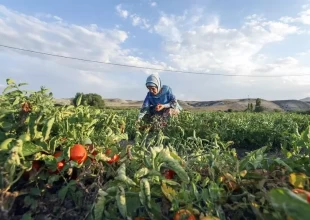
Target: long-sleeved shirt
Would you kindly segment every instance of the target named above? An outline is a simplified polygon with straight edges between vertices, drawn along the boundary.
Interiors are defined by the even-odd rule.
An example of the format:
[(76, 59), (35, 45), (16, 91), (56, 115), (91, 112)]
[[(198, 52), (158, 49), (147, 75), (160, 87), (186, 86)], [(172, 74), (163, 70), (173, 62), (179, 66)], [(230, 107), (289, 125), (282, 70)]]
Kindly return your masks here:
[(181, 108), (178, 103), (175, 96), (172, 92), (172, 90), (169, 86), (163, 85), (160, 93), (156, 95), (151, 94), (153, 93), (148, 92), (143, 103), (142, 107), (138, 116), (139, 119), (143, 118), (144, 115), (148, 112), (152, 114), (153, 111), (152, 110), (159, 104), (165, 105), (163, 106), (166, 108), (177, 108), (181, 109)]

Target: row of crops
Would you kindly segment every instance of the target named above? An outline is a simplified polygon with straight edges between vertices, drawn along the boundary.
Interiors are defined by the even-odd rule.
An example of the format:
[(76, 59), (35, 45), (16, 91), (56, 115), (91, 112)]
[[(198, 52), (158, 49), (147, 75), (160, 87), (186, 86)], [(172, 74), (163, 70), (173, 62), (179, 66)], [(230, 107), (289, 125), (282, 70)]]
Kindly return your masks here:
[(172, 118), (164, 128), (159, 119), (151, 123), (136, 123), (137, 110), (101, 110), (86, 106), (80, 105), (81, 96), (75, 106), (54, 107), (53, 94), (43, 87), (39, 91), (31, 92), (22, 89), (26, 84), (17, 84), (9, 78), (0, 99), (0, 219), (141, 219), (295, 219), (309, 219), (310, 211), (310, 194), (308, 198), (310, 168), (309, 163), (310, 147), (309, 116), (291, 113), (198, 113), (182, 112), (178, 118)]

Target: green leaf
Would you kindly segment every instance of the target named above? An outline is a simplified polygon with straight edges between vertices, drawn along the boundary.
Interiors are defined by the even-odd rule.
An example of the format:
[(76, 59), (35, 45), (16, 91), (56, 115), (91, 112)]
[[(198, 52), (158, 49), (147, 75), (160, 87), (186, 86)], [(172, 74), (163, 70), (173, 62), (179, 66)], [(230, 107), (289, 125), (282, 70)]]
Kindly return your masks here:
[(150, 209), (151, 209), (151, 194), (150, 185), (149, 181), (145, 178), (143, 178), (140, 182), (140, 190), (139, 194), (140, 200), (143, 205), (144, 206)]
[(41, 193), (39, 188), (31, 188), (30, 193), (30, 195), (37, 196), (41, 196)]
[(36, 123), (37, 117), (36, 115), (31, 115), (30, 117), (29, 124), (29, 128), (31, 139), (34, 139), (36, 135), (37, 131), (37, 127)]
[(24, 214), (23, 215), (21, 220), (32, 220), (33, 218), (32, 217), (32, 213), (30, 212), (28, 212)]
[[(265, 158), (263, 156), (265, 151), (267, 150), (267, 146), (265, 146), (261, 148), (253, 151), (251, 152), (247, 155), (240, 161), (239, 170), (251, 169), (252, 168), (256, 169), (258, 166), (262, 164), (262, 160)], [(249, 167), (249, 165), (250, 164), (254, 167)]]
[(181, 185), (177, 182), (172, 180), (166, 179), (164, 179), (161, 181), (169, 185), (175, 186), (179, 186)]
[(136, 172), (135, 173), (134, 178), (137, 179), (141, 178), (143, 176), (147, 175), (149, 172), (148, 168), (144, 167), (142, 168)]
[(277, 158), (273, 160), (276, 162), (276, 163), (285, 167), (289, 170), (288, 171), (292, 172), (293, 171), (291, 167), (282, 160), (279, 158)]
[(170, 152), (168, 148), (166, 149), (162, 149), (160, 153), (158, 155), (158, 162), (164, 162), (168, 168), (173, 170), (178, 176), (181, 180), (181, 181), (185, 183), (189, 183), (190, 181), (190, 179), (187, 173), (180, 164), (179, 161), (174, 159), (170, 154)]
[(8, 138), (2, 142), (0, 146), (0, 150), (8, 150), (12, 148), (10, 147), (13, 147), (11, 142), (15, 139), (13, 138)]
[(136, 213), (137, 209), (141, 206), (138, 193), (126, 193), (126, 200), (127, 212), (129, 216), (134, 216)]
[(20, 87), (26, 85), (28, 85), (28, 83), (19, 83), (18, 86)]
[(23, 148), (22, 151), (24, 156), (29, 156), (44, 150), (42, 147), (31, 142), (24, 142)]
[(14, 124), (10, 123), (6, 121), (2, 121), (1, 123), (0, 121), (0, 129), (1, 127), (4, 131), (8, 131), (13, 128)]
[(123, 218), (126, 218), (127, 217), (127, 213), (126, 198), (125, 191), (123, 187), (119, 185), (116, 197), (116, 200), (118, 209), (120, 212)]
[(269, 194), (271, 198), (271, 204), (275, 207), (273, 208), (279, 209), (285, 212), (286, 214), (294, 219), (303, 220), (307, 220), (309, 219), (310, 211), (310, 206), (305, 199), (303, 199), (298, 195), (294, 193), (288, 189), (284, 188), (279, 188), (277, 189), (272, 189), (269, 193)]
[(54, 153), (57, 146), (58, 140), (58, 139), (56, 136), (52, 138), (51, 139), (49, 142), (49, 146), (48, 147), (49, 149), (48, 150), (53, 153)]
[(8, 86), (4, 89), (2, 93), (4, 94), (8, 92), (10, 90), (16, 87), (13, 86), (11, 85), (9, 86)]
[(49, 136), (53, 125), (55, 120), (55, 117), (51, 117), (53, 118), (50, 118), (44, 126), (43, 128), (42, 135), (43, 133), (43, 137), (45, 141), (49, 139)]
[(76, 106), (79, 106), (81, 103), (82, 97), (83, 95), (81, 93), (80, 95), (77, 99), (76, 104)]
[(14, 101), (12, 105), (14, 106), (15, 105), (19, 103), (20, 99), (20, 98), (21, 97), (17, 96)]
[(6, 79), (7, 85), (10, 85), (15, 84), (15, 81), (11, 79), (7, 78), (9, 79)]
[(64, 186), (60, 189), (58, 193), (58, 197), (60, 198), (62, 204), (67, 194), (69, 187), (69, 185), (65, 185), (67, 186)]
[(305, 143), (309, 143), (310, 137), (310, 126), (308, 126), (301, 134), (301, 138)]
[(94, 220), (100, 220), (104, 219), (103, 216), (104, 211), (105, 209), (105, 205), (106, 199), (104, 193), (105, 192), (101, 190), (103, 189), (99, 189), (98, 194), (98, 198), (94, 208)]

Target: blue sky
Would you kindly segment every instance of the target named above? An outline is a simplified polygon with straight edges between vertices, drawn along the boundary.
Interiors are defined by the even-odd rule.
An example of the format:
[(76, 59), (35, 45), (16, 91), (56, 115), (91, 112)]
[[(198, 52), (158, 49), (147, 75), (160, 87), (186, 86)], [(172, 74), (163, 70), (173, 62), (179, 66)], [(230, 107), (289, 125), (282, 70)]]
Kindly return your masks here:
[(241, 77), (208, 76), (138, 70), (133, 68), (125, 68), (66, 60), (18, 52), (0, 48), (1, 73), (0, 78), (0, 89), (4, 87), (6, 77), (29, 83), (29, 89), (39, 89), (41, 85), (48, 86), (57, 98), (74, 96), (76, 92), (95, 92), (107, 98), (143, 99), (146, 94), (144, 83), (148, 73), (157, 73), (162, 77), (163, 83), (171, 86), (178, 99), (186, 100), (209, 100), (251, 97), (267, 99), (300, 99), (310, 95), (310, 76), (295, 77), (261, 78), (247, 77), (253, 75), (281, 75), (310, 74), (310, 65), (308, 61), (310, 57), (310, 0), (262, 0), (258, 1), (240, 0), (150, 0), (60, 1), (44, 1), (34, 0), (30, 1), (0, 0), (0, 34), (1, 44), (22, 48), (94, 60), (160, 68), (170, 68), (176, 70), (245, 75)]

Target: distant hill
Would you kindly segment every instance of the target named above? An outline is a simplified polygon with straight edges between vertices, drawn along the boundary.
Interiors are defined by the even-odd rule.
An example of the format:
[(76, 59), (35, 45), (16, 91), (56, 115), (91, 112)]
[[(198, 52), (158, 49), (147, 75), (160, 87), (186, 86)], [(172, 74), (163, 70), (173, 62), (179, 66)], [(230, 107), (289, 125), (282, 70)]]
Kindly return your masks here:
[(306, 102), (298, 100), (281, 100), (277, 101), (273, 101), (274, 103), (278, 105), (285, 111), (309, 111), (310, 109), (310, 104)]
[(305, 102), (310, 102), (310, 97), (306, 97), (306, 98), (299, 100)]
[[(205, 101), (185, 101), (179, 100), (179, 104), (186, 110), (194, 110), (217, 111), (226, 111), (230, 109), (234, 111), (243, 111), (248, 107), (248, 103), (252, 103), (254, 107), (255, 105), (256, 99), (226, 99), (228, 100)], [(278, 100), (270, 101), (261, 99), (261, 104), (265, 109), (267, 111), (310, 111), (310, 97), (299, 100)], [(115, 98), (117, 99), (105, 99), (105, 103), (107, 107), (128, 108), (141, 108), (143, 101), (131, 100), (124, 100)], [(55, 99), (55, 103), (62, 105), (67, 105), (72, 104), (72, 99)]]

